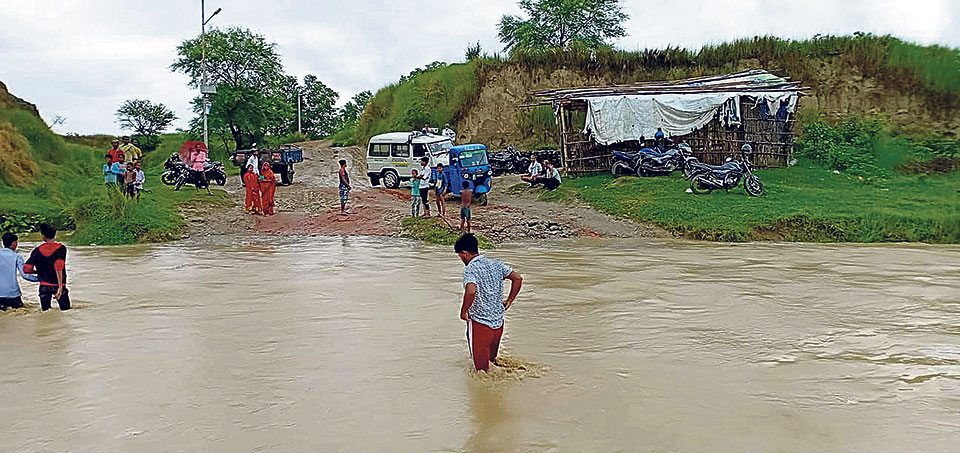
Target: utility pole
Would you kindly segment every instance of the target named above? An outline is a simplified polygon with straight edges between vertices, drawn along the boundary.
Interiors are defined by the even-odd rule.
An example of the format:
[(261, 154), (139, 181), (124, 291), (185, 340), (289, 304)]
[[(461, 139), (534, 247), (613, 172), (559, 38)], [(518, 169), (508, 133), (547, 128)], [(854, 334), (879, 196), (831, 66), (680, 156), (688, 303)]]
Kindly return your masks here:
[(204, 146), (209, 149), (208, 124), (208, 114), (210, 107), (208, 95), (216, 93), (216, 88), (208, 86), (207, 79), (207, 70), (205, 60), (205, 25), (215, 16), (223, 10), (219, 7), (208, 19), (205, 15), (205, 1), (201, 0), (201, 63), (202, 75), (200, 89), (202, 98), (203, 136)]
[(298, 134), (302, 134), (301, 119), (301, 102), (302, 94), (300, 89), (298, 86), (298, 93), (297, 91), (298, 97), (297, 107), (298, 129)]

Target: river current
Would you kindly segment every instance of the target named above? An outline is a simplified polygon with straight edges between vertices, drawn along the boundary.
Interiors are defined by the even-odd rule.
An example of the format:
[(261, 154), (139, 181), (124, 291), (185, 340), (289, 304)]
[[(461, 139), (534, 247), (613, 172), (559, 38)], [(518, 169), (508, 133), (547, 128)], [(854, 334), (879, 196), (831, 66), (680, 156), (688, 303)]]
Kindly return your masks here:
[(241, 239), (148, 246), (71, 248), (68, 263), (75, 311), (38, 313), (35, 287), (23, 284), (30, 309), (0, 315), (0, 451), (956, 451), (960, 437), (960, 247), (905, 245), (710, 244), (675, 241), (599, 240), (504, 246), (487, 255), (507, 261), (525, 277), (523, 292), (507, 315), (503, 349), (508, 368), (482, 378), (472, 374), (459, 310), (462, 265), (450, 249), (390, 238)]

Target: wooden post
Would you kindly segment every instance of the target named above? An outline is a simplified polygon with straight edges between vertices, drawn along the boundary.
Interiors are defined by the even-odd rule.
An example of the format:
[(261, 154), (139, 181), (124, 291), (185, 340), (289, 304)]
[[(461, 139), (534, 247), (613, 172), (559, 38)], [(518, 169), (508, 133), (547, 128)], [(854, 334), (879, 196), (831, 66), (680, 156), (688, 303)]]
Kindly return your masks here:
[(567, 138), (567, 110), (565, 104), (561, 103), (558, 110), (560, 125), (560, 134), (561, 156), (562, 161), (561, 163), (561, 167), (565, 172), (569, 173), (570, 169), (566, 166), (569, 160)]

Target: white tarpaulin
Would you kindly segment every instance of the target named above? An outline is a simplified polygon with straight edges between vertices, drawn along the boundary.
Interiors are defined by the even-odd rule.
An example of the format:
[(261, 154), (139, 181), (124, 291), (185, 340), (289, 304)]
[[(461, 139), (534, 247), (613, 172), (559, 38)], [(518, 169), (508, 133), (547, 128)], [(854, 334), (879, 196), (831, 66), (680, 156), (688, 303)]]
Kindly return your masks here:
[(768, 111), (774, 116), (779, 109), (782, 101), (786, 101), (785, 107), (788, 113), (793, 113), (797, 100), (797, 91), (696, 93), (610, 96), (585, 98), (588, 104), (585, 128), (584, 132), (590, 134), (597, 143), (604, 145), (633, 140), (638, 140), (642, 137), (652, 138), (658, 127), (671, 136), (686, 135), (702, 127), (713, 120), (718, 110), (726, 103), (732, 100), (736, 101), (740, 96), (748, 96), (767, 103)]

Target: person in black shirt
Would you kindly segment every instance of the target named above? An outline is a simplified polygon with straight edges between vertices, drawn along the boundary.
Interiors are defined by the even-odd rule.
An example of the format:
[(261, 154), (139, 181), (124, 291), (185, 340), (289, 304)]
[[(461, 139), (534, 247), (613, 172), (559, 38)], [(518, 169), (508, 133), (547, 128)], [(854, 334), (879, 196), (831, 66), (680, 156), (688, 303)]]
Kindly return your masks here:
[(70, 300), (67, 288), (67, 278), (65, 266), (65, 262), (67, 251), (65, 246), (55, 241), (56, 230), (47, 224), (40, 224), (40, 231), (43, 237), (43, 243), (34, 249), (24, 266), (24, 272), (37, 274), (39, 281), (39, 296), (41, 304), (41, 310), (45, 311), (51, 308), (52, 299), (56, 299), (61, 311), (70, 310)]

